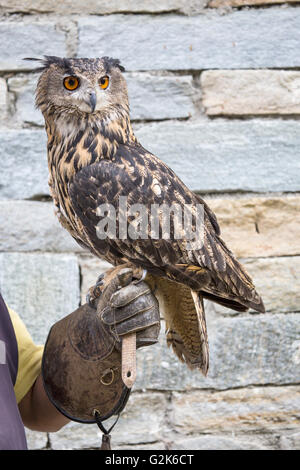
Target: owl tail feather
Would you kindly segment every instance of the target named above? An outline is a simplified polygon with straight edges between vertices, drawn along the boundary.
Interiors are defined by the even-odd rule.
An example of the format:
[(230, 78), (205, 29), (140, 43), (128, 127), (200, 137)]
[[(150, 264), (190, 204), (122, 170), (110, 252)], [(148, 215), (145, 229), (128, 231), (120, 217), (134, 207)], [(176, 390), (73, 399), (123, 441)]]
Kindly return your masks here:
[(184, 330), (177, 325), (177, 331), (170, 329), (167, 332), (167, 342), (168, 346), (172, 346), (173, 350), (180, 360), (182, 362), (186, 363), (190, 370), (200, 369), (204, 376), (207, 376), (209, 365), (209, 353), (207, 333), (204, 307), (201, 295), (194, 291), (190, 291), (194, 303), (193, 308), (186, 309), (182, 314), (189, 316), (189, 328), (186, 323)]
[(204, 309), (202, 295), (197, 292), (191, 290), (188, 286), (172, 281), (168, 279), (151, 275), (147, 275), (145, 281), (149, 283), (159, 302), (160, 309), (166, 322), (166, 335), (167, 345), (172, 347), (174, 352), (182, 362), (186, 363), (189, 369), (200, 369), (205, 376), (207, 374), (209, 363), (209, 355), (207, 333)]

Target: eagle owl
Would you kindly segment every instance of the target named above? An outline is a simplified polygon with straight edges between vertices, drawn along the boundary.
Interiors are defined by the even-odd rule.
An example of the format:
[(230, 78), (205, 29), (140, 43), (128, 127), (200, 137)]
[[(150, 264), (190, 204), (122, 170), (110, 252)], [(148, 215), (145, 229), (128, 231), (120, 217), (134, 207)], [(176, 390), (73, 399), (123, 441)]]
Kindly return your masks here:
[[(208, 344), (203, 299), (208, 299), (240, 312), (246, 311), (250, 308), (264, 313), (264, 305), (249, 276), (220, 237), (220, 229), (215, 215), (201, 198), (188, 189), (168, 166), (142, 146), (134, 135), (130, 120), (127, 86), (119, 60), (106, 57), (91, 59), (62, 58), (46, 56), (41, 60), (41, 73), (36, 90), (36, 104), (43, 114), (48, 140), (49, 185), (61, 224), (66, 228), (79, 244), (87, 248), (96, 256), (106, 260), (116, 266), (126, 263), (147, 270), (146, 281), (154, 288), (165, 317), (167, 341), (179, 358), (192, 369), (198, 368), (206, 375), (209, 362)], [(126, 197), (127, 205), (142, 204), (150, 214), (150, 207), (162, 204), (193, 207), (200, 204), (203, 209), (203, 244), (188, 249), (186, 237), (175, 237), (176, 221), (174, 217), (168, 237), (153, 237), (150, 230), (147, 238), (115, 236), (99, 237), (97, 230), (99, 219), (98, 208), (103, 204), (109, 203), (115, 207), (117, 216), (120, 196)], [(191, 229), (195, 231), (195, 218), (191, 218)]]

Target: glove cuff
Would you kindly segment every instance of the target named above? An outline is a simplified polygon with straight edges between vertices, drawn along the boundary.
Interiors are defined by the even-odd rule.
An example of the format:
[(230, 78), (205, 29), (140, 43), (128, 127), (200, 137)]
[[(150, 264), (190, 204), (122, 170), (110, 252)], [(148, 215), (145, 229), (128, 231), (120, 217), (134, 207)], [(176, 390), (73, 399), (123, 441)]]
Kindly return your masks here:
[(125, 406), (129, 397), (130, 391), (123, 383), (121, 375), (121, 353), (115, 347), (115, 340), (104, 330), (99, 330), (102, 326), (93, 309), (86, 304), (52, 326), (45, 345), (42, 363), (42, 374), (45, 390), (52, 404), (63, 414), (71, 420), (83, 423), (96, 423), (95, 412), (97, 411), (102, 421), (121, 412)]

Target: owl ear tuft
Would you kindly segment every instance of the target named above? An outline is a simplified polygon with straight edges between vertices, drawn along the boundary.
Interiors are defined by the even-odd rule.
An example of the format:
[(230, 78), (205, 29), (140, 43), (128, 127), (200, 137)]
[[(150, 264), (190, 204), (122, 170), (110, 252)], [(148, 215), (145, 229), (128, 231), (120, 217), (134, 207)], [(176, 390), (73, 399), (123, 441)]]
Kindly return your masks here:
[(111, 67), (115, 67), (119, 69), (121, 72), (125, 72), (125, 67), (122, 66), (119, 59), (116, 59), (105, 56), (106, 57), (102, 57), (102, 60), (108, 72), (109, 72)]
[(50, 57), (49, 56), (45, 56), (42, 58), (37, 58), (27, 57), (22, 59), (28, 61), (32, 61), (39, 62), (41, 65), (42, 66), (33, 70), (36, 72), (41, 72), (48, 68), (50, 64), (49, 65), (49, 61)]
[(39, 62), (41, 63), (41, 67), (33, 70), (36, 72), (42, 72), (47, 69), (53, 64), (58, 66), (64, 69), (66, 73), (70, 73), (70, 75), (73, 73), (70, 61), (71, 60), (67, 58), (63, 58), (55, 56), (50, 56), (46, 55), (42, 58), (25, 58), (22, 60), (35, 61)]
[(46, 67), (45, 64), (45, 59), (39, 58), (25, 57), (27, 58), (23, 58), (23, 60), (30, 61), (34, 61), (39, 62), (44, 65), (42, 65), (42, 66), (33, 70), (36, 72), (40, 72), (44, 71)]

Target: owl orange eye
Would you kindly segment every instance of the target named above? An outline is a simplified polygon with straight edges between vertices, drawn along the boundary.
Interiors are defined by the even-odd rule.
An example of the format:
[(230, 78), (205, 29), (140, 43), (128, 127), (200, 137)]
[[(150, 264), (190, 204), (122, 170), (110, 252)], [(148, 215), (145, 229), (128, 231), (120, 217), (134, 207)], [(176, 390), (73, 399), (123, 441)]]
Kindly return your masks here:
[(66, 77), (63, 82), (65, 88), (68, 90), (72, 91), (78, 88), (79, 84), (79, 80), (77, 77), (73, 76), (68, 76), (70, 77)]
[(109, 83), (109, 77), (107, 76), (102, 77), (99, 81), (99, 84), (100, 88), (105, 89), (108, 87)]

